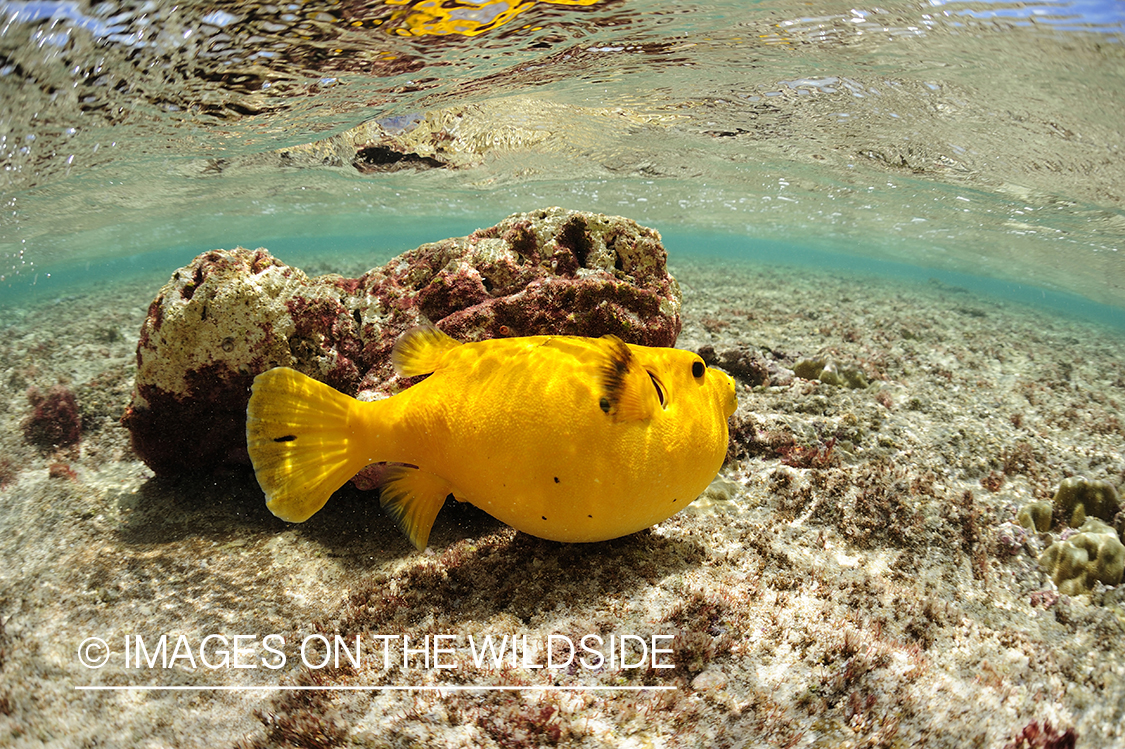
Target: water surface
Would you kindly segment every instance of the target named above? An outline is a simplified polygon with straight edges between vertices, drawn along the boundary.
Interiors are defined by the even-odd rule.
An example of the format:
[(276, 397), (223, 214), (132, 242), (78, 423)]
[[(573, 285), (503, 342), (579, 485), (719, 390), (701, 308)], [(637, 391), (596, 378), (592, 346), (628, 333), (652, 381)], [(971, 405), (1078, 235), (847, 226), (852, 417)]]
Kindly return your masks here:
[[(740, 239), (750, 255), (789, 259), (827, 253), (866, 269), (871, 259), (995, 279), (1014, 287), (1067, 293), (1113, 307), (1125, 305), (1122, 127), (1119, 107), (1125, 74), (1125, 14), (1120, 3), (933, 2), (859, 6), (838, 2), (567, 2), (536, 3), (348, 4), (0, 2), (0, 160), (3, 164), (0, 256), (4, 295), (93, 273), (182, 264), (200, 250), (238, 244), (334, 253), (395, 251), (492, 223), (508, 213), (554, 204), (628, 216), (677, 238), (673, 252), (706, 251), (709, 237), (719, 237), (726, 252)], [(393, 171), (356, 169), (354, 128), (372, 120), (403, 139), (425, 129), (428, 147), (446, 138), (444, 165), (417, 164)]]

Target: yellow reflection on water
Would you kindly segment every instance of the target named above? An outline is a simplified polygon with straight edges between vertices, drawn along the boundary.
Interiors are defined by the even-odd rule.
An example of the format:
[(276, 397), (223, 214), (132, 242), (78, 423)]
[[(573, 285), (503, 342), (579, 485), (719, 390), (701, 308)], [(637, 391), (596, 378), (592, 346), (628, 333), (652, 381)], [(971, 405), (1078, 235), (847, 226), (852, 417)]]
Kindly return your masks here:
[(387, 6), (403, 6), (393, 14), (389, 24), (392, 33), (402, 36), (453, 35), (475, 36), (498, 28), (541, 2), (552, 5), (573, 6), (594, 6), (600, 0), (499, 0), (476, 3), (453, 0), (384, 0)]

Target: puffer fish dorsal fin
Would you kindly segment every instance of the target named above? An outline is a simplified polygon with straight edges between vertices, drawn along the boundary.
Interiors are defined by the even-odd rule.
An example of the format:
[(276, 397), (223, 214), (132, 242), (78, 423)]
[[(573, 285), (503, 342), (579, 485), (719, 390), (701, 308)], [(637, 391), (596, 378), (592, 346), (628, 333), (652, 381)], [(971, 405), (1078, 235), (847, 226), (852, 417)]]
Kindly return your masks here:
[(432, 373), (440, 367), (441, 360), (445, 353), (462, 344), (431, 325), (420, 325), (407, 330), (396, 340), (391, 353), (391, 359), (394, 370), (401, 377), (410, 377)]
[(389, 468), (380, 490), (380, 505), (419, 551), (425, 549), (431, 529), (438, 513), (452, 489), (449, 483), (435, 475), (412, 467), (396, 466)]
[(607, 360), (603, 366), (601, 376), (601, 394), (599, 405), (616, 422), (646, 420), (652, 418), (660, 404), (652, 379), (623, 340), (613, 335), (605, 335), (600, 340), (605, 346)]

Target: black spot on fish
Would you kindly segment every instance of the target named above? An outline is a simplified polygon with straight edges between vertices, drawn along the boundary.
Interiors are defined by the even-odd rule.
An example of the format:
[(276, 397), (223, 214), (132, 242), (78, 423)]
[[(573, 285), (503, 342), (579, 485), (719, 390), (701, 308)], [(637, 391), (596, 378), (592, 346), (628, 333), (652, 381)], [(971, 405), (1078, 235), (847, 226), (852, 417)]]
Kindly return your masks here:
[(542, 520), (546, 520), (548, 519), (544, 516), (541, 516)]
[(592, 515), (589, 515), (588, 513), (588, 518), (591, 518), (592, 520)]
[(273, 441), (278, 443), (285, 442), (290, 442), (296, 439), (296, 435), (287, 435), (282, 437), (274, 438)]
[(676, 498), (673, 498), (672, 502), (674, 503), (678, 501)]
[(558, 484), (559, 482), (560, 484), (560, 480), (558, 477), (554, 477), (554, 483)]

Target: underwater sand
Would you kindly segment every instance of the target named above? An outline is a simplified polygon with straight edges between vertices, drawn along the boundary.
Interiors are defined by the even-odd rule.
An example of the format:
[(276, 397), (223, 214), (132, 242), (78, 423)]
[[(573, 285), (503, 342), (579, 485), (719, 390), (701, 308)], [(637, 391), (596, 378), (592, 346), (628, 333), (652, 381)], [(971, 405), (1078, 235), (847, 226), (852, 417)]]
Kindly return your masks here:
[[(129, 400), (138, 330), (164, 276), (3, 311), (0, 341), (0, 746), (338, 746), (859, 746), (1004, 747), (1033, 721), (1076, 732), (1079, 747), (1125, 746), (1125, 586), (1059, 598), (1032, 555), (1046, 540), (1006, 543), (1018, 507), (1050, 496), (1064, 476), (1124, 480), (1125, 341), (1121, 332), (977, 297), (949, 286), (672, 260), (684, 293), (682, 348), (749, 346), (791, 356), (827, 355), (864, 370), (871, 387), (853, 390), (797, 379), (787, 386), (740, 390), (739, 434), (750, 437), (704, 498), (656, 528), (603, 544), (565, 545), (519, 535), (471, 507), (446, 505), (424, 553), (417, 553), (382, 514), (374, 495), (346, 488), (305, 525), (287, 525), (270, 515), (250, 471), (158, 481), (132, 454), (118, 417)], [(550, 635), (675, 635), (670, 668), (532, 668), (473, 664), (467, 637), (506, 634), (543, 644)], [(184, 655), (170, 668), (124, 666), (126, 635), (154, 644), (162, 633), (196, 648), (210, 634), (284, 637), (285, 667), (264, 668), (257, 648), (244, 658), (256, 669), (190, 667)], [(21, 423), (32, 410), (25, 391), (60, 382), (73, 389), (84, 412), (84, 437), (76, 447), (47, 453), (24, 442)], [(664, 691), (78, 691), (76, 685), (277, 686), (453, 685), (675, 687)], [(375, 634), (416, 643), (436, 634), (453, 634), (450, 669), (425, 668), (421, 655), (387, 670)], [(312, 669), (300, 664), (299, 642), (314, 634), (364, 644), (362, 664)], [(787, 466), (772, 447), (789, 436), (821, 458), (809, 468)], [(78, 648), (88, 636), (106, 640), (115, 653), (103, 668), (83, 667)]]

